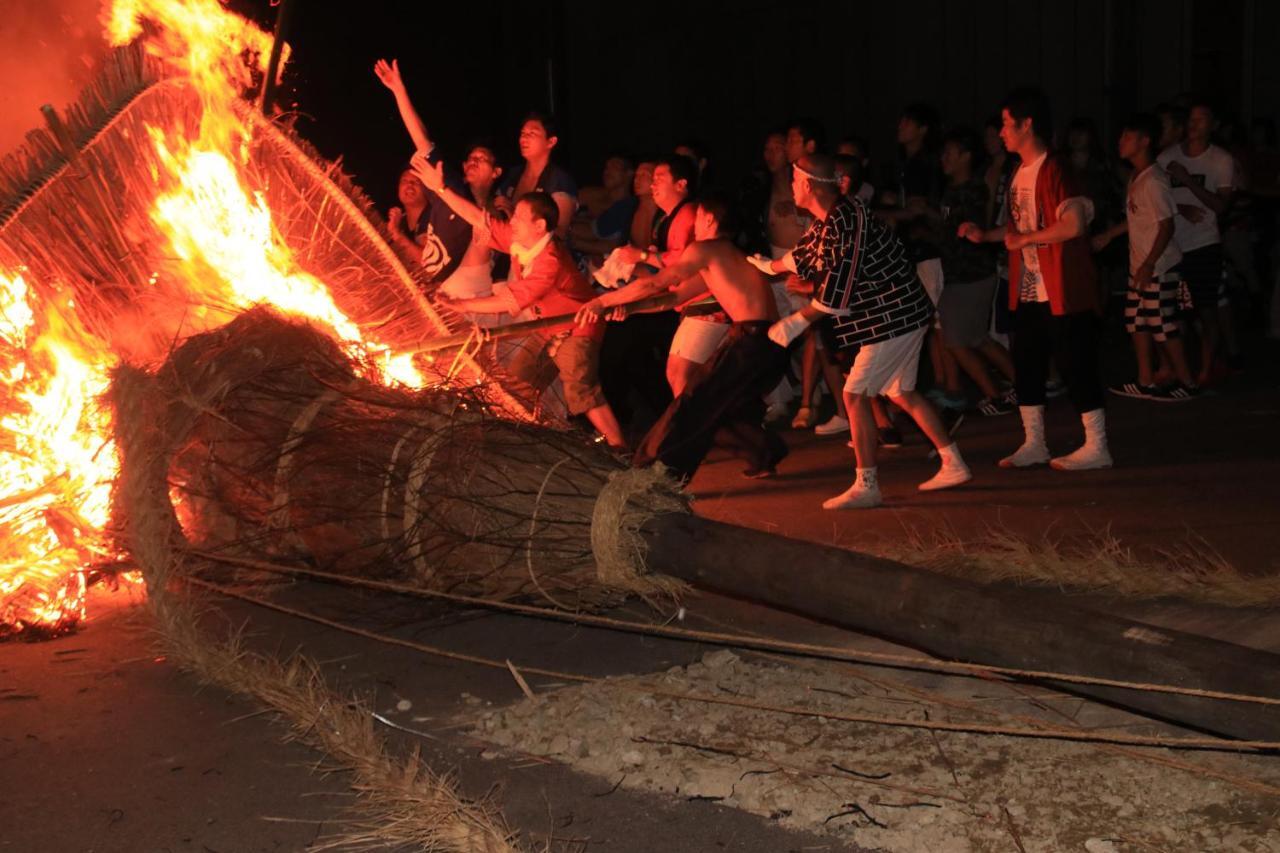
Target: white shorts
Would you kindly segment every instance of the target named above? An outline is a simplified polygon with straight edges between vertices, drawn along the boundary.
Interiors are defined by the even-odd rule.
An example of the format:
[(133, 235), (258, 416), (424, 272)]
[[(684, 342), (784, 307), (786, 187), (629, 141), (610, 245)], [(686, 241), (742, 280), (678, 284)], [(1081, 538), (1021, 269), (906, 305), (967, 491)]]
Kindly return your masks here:
[(893, 397), (915, 389), (920, 352), (927, 329), (923, 328), (883, 341), (861, 345), (844, 386), (845, 393), (870, 396), (885, 395)]
[(698, 364), (705, 364), (719, 347), (730, 329), (730, 325), (726, 323), (709, 321), (696, 317), (683, 317), (672, 340), (670, 348), (670, 355), (679, 357)]

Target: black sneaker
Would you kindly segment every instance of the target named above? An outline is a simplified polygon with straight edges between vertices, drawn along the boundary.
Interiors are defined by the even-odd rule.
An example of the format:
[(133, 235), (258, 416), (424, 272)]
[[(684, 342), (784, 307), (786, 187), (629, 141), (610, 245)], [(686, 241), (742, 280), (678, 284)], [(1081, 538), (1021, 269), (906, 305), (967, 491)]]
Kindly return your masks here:
[(1134, 382), (1109, 387), (1109, 391), (1116, 395), (1140, 399), (1153, 399), (1160, 389), (1153, 385), (1144, 385)]
[(878, 429), (878, 442), (880, 446), (889, 449), (895, 449), (903, 446), (903, 439), (901, 434), (896, 427), (887, 427)]
[(1187, 386), (1177, 381), (1171, 385), (1154, 389), (1148, 398), (1154, 401), (1163, 402), (1186, 402), (1198, 398), (1201, 394), (1200, 388), (1196, 386)]
[(988, 417), (1006, 415), (1013, 413), (1017, 406), (1006, 396), (993, 398), (989, 397), (980, 401), (977, 406), (977, 411), (984, 416)]

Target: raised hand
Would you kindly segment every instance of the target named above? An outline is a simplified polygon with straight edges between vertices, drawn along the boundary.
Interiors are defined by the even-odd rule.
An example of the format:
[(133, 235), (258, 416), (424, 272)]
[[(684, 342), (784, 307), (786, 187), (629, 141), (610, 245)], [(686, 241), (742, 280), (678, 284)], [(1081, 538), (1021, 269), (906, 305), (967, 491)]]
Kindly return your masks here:
[(389, 62), (384, 59), (379, 59), (374, 67), (374, 73), (383, 84), (393, 92), (399, 93), (405, 89), (398, 66), (398, 60), (394, 59)]
[(443, 161), (432, 164), (429, 160), (429, 152), (423, 151), (417, 151), (411, 159), (411, 167), (414, 173), (425, 186), (434, 192), (439, 192), (444, 186)]

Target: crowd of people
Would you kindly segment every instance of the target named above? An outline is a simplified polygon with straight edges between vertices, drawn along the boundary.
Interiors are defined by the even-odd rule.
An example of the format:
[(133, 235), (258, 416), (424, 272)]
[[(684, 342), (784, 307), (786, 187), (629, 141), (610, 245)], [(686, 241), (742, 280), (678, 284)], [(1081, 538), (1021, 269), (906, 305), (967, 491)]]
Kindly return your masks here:
[[(519, 130), (519, 161), (503, 165), (492, 145), (472, 145), (460, 164), (444, 163), (393, 62), (379, 61), (374, 72), (393, 95), (417, 152), (399, 180), (399, 205), (387, 217), (397, 245), (420, 269), (435, 301), (490, 330), (531, 319), (556, 318), (496, 348), (511, 388), (533, 408), (558, 400), (636, 466), (662, 463), (678, 478), (689, 479), (716, 443), (746, 460), (745, 477), (773, 477), (788, 451), (777, 425), (847, 437), (855, 462), (852, 486), (822, 504), (829, 510), (879, 506), (878, 450), (902, 444), (898, 423), (912, 422), (934, 447), (940, 468), (919, 490), (959, 487), (973, 477), (954, 439), (965, 416), (1021, 416), (1022, 441), (999, 466), (1087, 470), (1112, 466), (1104, 409), (1108, 393), (1163, 403), (1190, 403), (1242, 363), (1235, 307), (1260, 308), (1270, 296), (1273, 213), (1280, 170), (1273, 125), (1257, 121), (1248, 139), (1202, 98), (1185, 98), (1125, 121), (1113, 159), (1090, 121), (1077, 120), (1055, 137), (1047, 96), (1032, 88), (1011, 92), (982, 129), (943, 125), (932, 107), (914, 103), (901, 112), (893, 164), (877, 173), (866, 139), (850, 135), (831, 147), (819, 122), (798, 118), (765, 135), (759, 168), (739, 181), (712, 181), (709, 153), (697, 140), (680, 140), (665, 154), (643, 158), (620, 152), (607, 157), (599, 183), (582, 189), (554, 157), (561, 137), (551, 116), (530, 113)], [(1123, 318), (1137, 368), (1130, 380), (1106, 387), (1100, 358), (1106, 317)], [(1065, 393), (1081, 419), (1083, 442), (1056, 456), (1045, 443), (1045, 400)], [(928, 391), (917, 390), (927, 366)]]

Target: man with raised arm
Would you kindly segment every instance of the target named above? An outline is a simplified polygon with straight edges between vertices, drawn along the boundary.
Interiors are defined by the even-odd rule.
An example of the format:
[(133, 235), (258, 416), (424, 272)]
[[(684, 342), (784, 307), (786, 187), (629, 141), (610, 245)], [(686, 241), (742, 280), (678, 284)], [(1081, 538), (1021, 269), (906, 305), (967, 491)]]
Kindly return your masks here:
[(788, 269), (816, 286), (815, 296), (809, 305), (777, 323), (769, 332), (770, 339), (785, 347), (818, 319), (828, 315), (836, 317), (835, 333), (840, 346), (860, 348), (844, 387), (845, 408), (850, 414), (856, 461), (856, 478), (850, 489), (822, 503), (825, 509), (870, 508), (882, 503), (876, 465), (877, 428), (871, 405), (872, 398), (883, 393), (914, 419), (938, 450), (942, 463), (939, 473), (917, 487), (925, 492), (955, 486), (971, 480), (971, 473), (933, 407), (914, 389), (921, 345), (933, 313), (932, 304), (900, 240), (856, 198), (840, 195), (834, 161), (825, 155), (810, 154), (794, 165), (793, 190), (796, 204), (810, 211), (815, 219), (793, 250), (775, 261), (755, 255), (750, 261), (769, 275)]
[[(420, 180), (473, 227), (490, 235), (493, 247), (512, 256), (511, 272), (506, 284), (495, 287), (491, 296), (448, 301), (459, 312), (479, 314), (519, 313), (527, 308), (535, 317), (570, 315), (591, 299), (592, 289), (555, 233), (559, 209), (548, 193), (530, 192), (517, 201), (509, 223), (496, 219), (445, 185), (441, 164), (431, 162), (425, 152), (418, 152), (411, 161)], [(530, 403), (535, 404), (551, 378), (544, 369), (546, 358), (553, 360), (564, 385), (567, 408), (572, 415), (584, 415), (613, 448), (621, 450), (626, 447), (620, 426), (601, 389), (598, 376), (598, 363), (602, 329), (567, 322), (530, 334), (507, 367), (511, 374), (529, 387)]]
[(638, 467), (661, 461), (679, 478), (690, 479), (711, 448), (718, 430), (727, 430), (736, 446), (746, 452), (750, 464), (743, 474), (751, 478), (771, 477), (788, 449), (779, 437), (763, 428), (764, 395), (776, 385), (786, 367), (786, 350), (769, 340), (768, 329), (777, 317), (776, 303), (767, 281), (728, 237), (729, 202), (716, 196), (700, 201), (695, 212), (695, 241), (653, 276), (635, 281), (625, 289), (600, 295), (581, 307), (576, 318), (584, 329), (596, 326), (609, 309), (670, 290), (674, 304), (686, 304), (710, 292), (732, 323), (726, 337), (710, 359), (691, 373), (682, 390), (638, 446), (633, 462)]
[[(411, 168), (401, 175), (401, 198), (406, 207), (403, 215), (392, 209), (389, 221), (395, 242), (404, 250), (416, 255), (432, 283), (438, 285), (440, 294), (456, 299), (488, 295), (492, 290), (489, 241), (485, 232), (473, 230), (470, 224), (428, 189), (422, 210), (414, 214), (405, 198), (406, 191), (413, 198), (413, 187), (406, 184), (419, 182)], [(463, 163), (463, 180), (459, 181), (451, 174), (448, 184), (482, 209), (489, 203), (502, 172), (493, 151), (485, 145), (472, 145)], [(396, 60), (378, 60), (374, 69), (376, 76), (395, 96), (399, 112), (416, 150), (428, 152), (433, 163), (441, 161), (426, 128), (410, 99)], [(399, 226), (406, 219), (414, 238), (406, 237)]]

